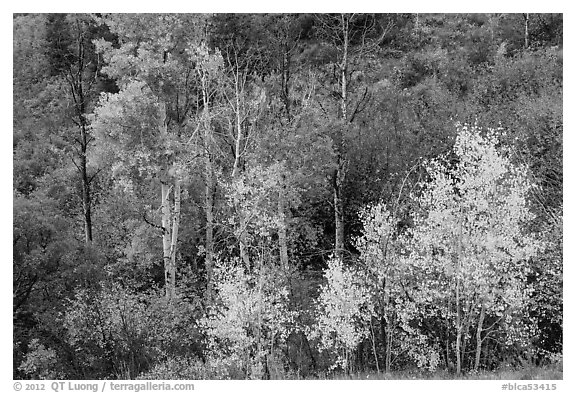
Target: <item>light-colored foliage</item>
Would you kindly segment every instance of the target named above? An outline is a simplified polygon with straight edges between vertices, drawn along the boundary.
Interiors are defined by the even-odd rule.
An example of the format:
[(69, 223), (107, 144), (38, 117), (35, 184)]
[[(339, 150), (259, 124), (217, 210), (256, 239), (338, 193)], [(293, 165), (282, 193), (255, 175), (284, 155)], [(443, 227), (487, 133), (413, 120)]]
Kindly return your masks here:
[[(280, 192), (288, 193), (282, 187), (282, 179), (285, 169), (280, 164), (274, 164), (268, 167), (256, 166), (250, 168), (240, 177), (231, 181), (226, 190), (228, 205), (235, 213), (229, 217), (227, 224), (233, 228), (236, 236), (240, 238), (240, 233), (244, 232), (250, 248), (258, 249), (265, 245), (267, 247), (277, 247), (271, 244), (272, 235), (276, 233), (281, 224), (277, 204)], [(235, 217), (244, 217), (242, 228)]]
[(24, 361), (17, 368), (32, 379), (63, 379), (67, 377), (64, 372), (59, 371), (58, 356), (55, 350), (51, 348), (47, 348), (36, 339), (33, 339), (29, 345), (29, 351), (26, 356)]
[(536, 254), (539, 244), (534, 238), (525, 232), (525, 226), (532, 218), (527, 202), (528, 193), (531, 187), (525, 168), (511, 164), (508, 153), (498, 148), (497, 130), (482, 131), (478, 127), (461, 125), (452, 154), (429, 162), (427, 168), (430, 178), (417, 200), (422, 210), (414, 218), (414, 227), (411, 231), (410, 255), (407, 261), (419, 279), (413, 291), (413, 298), (421, 310), (429, 310), (431, 316), (438, 312), (450, 324), (449, 328), (465, 338), (470, 328), (482, 323), (481, 308), (497, 320), (489, 327), (480, 326), (484, 337), (502, 327), (510, 343), (528, 337), (517, 327), (530, 293), (525, 279), (529, 272), (528, 259)]
[(417, 280), (406, 260), (409, 242), (405, 232), (399, 231), (398, 208), (390, 209), (385, 203), (378, 203), (363, 210), (360, 214), (363, 225), (363, 233), (355, 242), (356, 247), (360, 252), (359, 260), (366, 276), (365, 286), (370, 289), (371, 301), (374, 305), (374, 315), (384, 322), (387, 336), (384, 357), (386, 370), (390, 371), (393, 363), (405, 356), (419, 368), (425, 368), (431, 371), (435, 370), (439, 362), (439, 358), (436, 348), (430, 344), (430, 339), (413, 326), (420, 316), (420, 309), (406, 293), (406, 288), (412, 286)]
[(294, 319), (294, 313), (288, 310), (288, 290), (277, 273), (279, 269), (273, 266), (263, 266), (248, 275), (238, 259), (231, 261), (217, 261), (214, 273), (214, 285), (217, 295), (214, 305), (200, 323), (207, 337), (207, 361), (213, 369), (220, 370), (223, 378), (237, 377), (233, 370), (243, 373), (243, 377), (261, 378), (263, 374), (264, 364), (268, 355), (273, 352), (274, 347), (280, 345), (286, 340)]
[(358, 345), (360, 341), (368, 336), (370, 320), (373, 314), (373, 307), (371, 295), (369, 289), (365, 284), (365, 276), (362, 271), (344, 265), (341, 259), (332, 257), (329, 261), (325, 274), (326, 283), (321, 288), (318, 303), (318, 316), (317, 324), (310, 333), (311, 338), (320, 338), (320, 349), (335, 352), (337, 359), (332, 368), (342, 367), (346, 371), (349, 364), (350, 352)]

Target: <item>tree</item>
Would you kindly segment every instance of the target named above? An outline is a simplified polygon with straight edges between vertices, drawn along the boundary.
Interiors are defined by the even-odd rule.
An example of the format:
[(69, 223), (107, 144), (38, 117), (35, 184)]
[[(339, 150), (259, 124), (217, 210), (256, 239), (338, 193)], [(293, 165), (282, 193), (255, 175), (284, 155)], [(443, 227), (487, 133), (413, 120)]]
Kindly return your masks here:
[(84, 231), (86, 244), (93, 241), (92, 220), (92, 183), (98, 172), (90, 173), (88, 163), (88, 148), (94, 139), (89, 130), (87, 116), (101, 88), (99, 74), (101, 66), (92, 41), (102, 36), (105, 32), (99, 30), (92, 16), (80, 14), (48, 14), (46, 22), (47, 55), (50, 60), (50, 70), (52, 75), (63, 79), (68, 97), (74, 110), (68, 115), (78, 130), (76, 137), (72, 138), (76, 159), (71, 159), (80, 174), (81, 182), (81, 198), (84, 221)]
[[(539, 320), (540, 331), (534, 339), (540, 352), (539, 359), (545, 359), (552, 353), (556, 353), (562, 342), (562, 282), (560, 278), (562, 270), (562, 251), (561, 244), (563, 200), (563, 141), (562, 63), (562, 51), (552, 47), (538, 49), (535, 41), (535, 48), (510, 58), (499, 58), (491, 72), (483, 72), (478, 76), (472, 99), (477, 102), (477, 114), (480, 124), (493, 124), (498, 121), (507, 132), (502, 141), (513, 148), (512, 160), (528, 167), (531, 179), (536, 186), (531, 190), (532, 211), (536, 216), (530, 228), (547, 246), (531, 263), (534, 273), (530, 277), (535, 286), (533, 296), (534, 308), (532, 312)], [(539, 21), (543, 18), (532, 14), (531, 20)], [(553, 314), (554, 318), (544, 317)]]
[(210, 301), (212, 297), (212, 284), (214, 257), (214, 227), (215, 223), (214, 216), (214, 197), (216, 188), (215, 179), (215, 174), (216, 146), (214, 132), (212, 123), (213, 119), (212, 110), (215, 105), (214, 101), (218, 90), (218, 83), (222, 84), (223, 74), (223, 60), (218, 50), (212, 52), (204, 45), (198, 46), (196, 57), (197, 57), (196, 64), (197, 76), (200, 80), (202, 103), (202, 113), (200, 121), (204, 131), (202, 141), (205, 166), (204, 178), (205, 180), (205, 194), (204, 205), (206, 217), (206, 244), (205, 248), (206, 256), (205, 260), (207, 287), (207, 297)]
[[(414, 318), (411, 314), (412, 309), (407, 304), (404, 288), (411, 284), (410, 273), (407, 269), (407, 265), (403, 263), (402, 251), (405, 241), (399, 233), (398, 206), (391, 212), (383, 202), (363, 209), (360, 214), (363, 225), (362, 236), (357, 238), (355, 244), (360, 253), (359, 260), (367, 278), (365, 285), (370, 289), (375, 316), (380, 318), (382, 338), (385, 348), (385, 371), (390, 373), (394, 345), (394, 341), (400, 341), (395, 338), (401, 324)], [(373, 347), (377, 368), (379, 368), (374, 335), (372, 331), (373, 341)], [(409, 347), (409, 337), (403, 337), (404, 348)], [(405, 325), (403, 331), (407, 330)]]
[(317, 19), (319, 34), (331, 45), (335, 55), (330, 56), (334, 67), (332, 77), (328, 78), (331, 89), (329, 96), (337, 98), (337, 115), (331, 118), (337, 120), (330, 125), (334, 127), (333, 138), (333, 144), (335, 155), (334, 169), (331, 180), (332, 184), (335, 231), (334, 250), (336, 257), (342, 257), (344, 249), (344, 197), (343, 192), (349, 160), (347, 156), (347, 142), (349, 126), (354, 120), (357, 114), (365, 107), (368, 96), (367, 88), (354, 99), (351, 93), (351, 78), (354, 72), (359, 72), (358, 60), (376, 50), (390, 27), (379, 26), (379, 20), (375, 15), (353, 14), (341, 14), (337, 15), (320, 15)]
[(373, 306), (368, 288), (364, 283), (364, 276), (360, 270), (344, 266), (342, 260), (337, 258), (331, 258), (328, 263), (328, 267), (324, 274), (326, 281), (321, 287), (317, 305), (317, 322), (311, 333), (311, 338), (320, 338), (320, 349), (336, 352), (337, 360), (332, 364), (331, 369), (340, 367), (346, 372), (351, 371), (351, 354), (363, 338), (368, 337), (370, 322), (373, 312)]
[(238, 258), (229, 261), (217, 261), (215, 270), (214, 283), (217, 295), (214, 303), (200, 323), (206, 334), (208, 351), (207, 356), (209, 365), (224, 373), (220, 378), (263, 378), (268, 368), (268, 360), (274, 356), (277, 348), (281, 348), (289, 333), (295, 314), (287, 309), (288, 297), (288, 290), (282, 277), (273, 263), (261, 263), (249, 273)]
[[(16, 141), (20, 140), (19, 132), (30, 143), (34, 137), (39, 142), (34, 148), (36, 156), (43, 161), (51, 156), (61, 156), (63, 163), (73, 164), (75, 169), (74, 181), (78, 183), (77, 191), (83, 224), (84, 241), (91, 244), (93, 237), (92, 209), (94, 204), (92, 195), (97, 172), (91, 165), (88, 158), (93, 138), (88, 127), (87, 118), (100, 91), (114, 89), (113, 84), (101, 77), (99, 73), (101, 65), (91, 40), (104, 36), (111, 36), (105, 29), (98, 28), (89, 14), (56, 14), (18, 16), (15, 20), (15, 68), (15, 117)], [(42, 158), (37, 156), (47, 145), (53, 145)], [(30, 129), (35, 129), (33, 136), (25, 136)], [(28, 170), (38, 170), (32, 165)]]
[[(276, 65), (280, 74), (280, 80), (279, 97), (283, 105), (284, 119), (276, 113), (270, 113), (279, 121), (278, 127), (290, 127), (291, 123), (294, 119), (294, 114), (292, 110), (293, 104), (293, 99), (291, 90), (293, 82), (291, 80), (293, 70), (292, 66), (294, 51), (298, 44), (300, 33), (296, 27), (294, 15), (270, 15), (264, 20), (270, 29), (269, 33), (272, 43), (272, 47), (277, 56), (280, 60), (278, 65)], [(288, 173), (282, 173), (282, 180), (278, 194), (278, 201), (277, 205), (279, 218), (278, 227), (278, 238), (280, 250), (280, 256), (281, 264), (286, 272), (289, 268), (288, 236), (289, 206), (289, 201), (287, 197), (289, 180), (287, 178)], [(274, 157), (281, 162), (285, 162), (286, 158), (280, 152), (279, 157)], [(269, 104), (272, 108), (271, 112), (281, 109)], [(273, 102), (273, 98), (269, 101)]]
[(188, 53), (199, 43), (195, 34), (200, 17), (193, 15), (184, 16), (147, 14), (143, 15), (108, 15), (102, 20), (119, 38), (120, 45), (117, 49), (109, 42), (102, 40), (97, 43), (98, 51), (103, 54), (107, 64), (101, 71), (117, 79), (121, 89), (119, 93), (102, 96), (92, 124), (104, 146), (113, 147), (114, 172), (127, 188), (134, 188), (133, 180), (157, 181), (160, 185), (161, 224), (166, 291), (166, 297), (171, 298), (175, 296), (177, 247), (180, 222), (181, 194), (182, 182), (186, 179), (188, 168), (196, 153), (189, 143), (193, 141), (194, 132), (187, 127), (191, 111), (196, 104), (197, 84), (189, 77), (194, 70), (194, 56)]
[[(530, 212), (527, 198), (531, 187), (525, 168), (513, 165), (507, 153), (499, 151), (496, 130), (483, 131), (474, 126), (461, 125), (451, 156), (430, 161), (427, 166), (430, 179), (417, 199), (422, 210), (414, 217), (409, 262), (420, 278), (412, 296), (422, 309), (431, 308), (437, 310), (443, 319), (450, 322), (449, 328), (455, 330), (456, 373), (461, 374), (467, 336), (470, 329), (476, 325), (476, 353), (474, 369), (479, 369), (483, 343), (499, 327), (503, 328), (510, 340), (526, 339), (522, 332), (511, 327), (520, 321), (528, 298), (526, 276), (529, 271), (528, 260), (538, 251), (538, 243), (534, 237), (526, 233), (526, 226), (533, 217)], [(495, 322), (486, 327), (487, 316), (491, 316)]]
[[(242, 66), (236, 52), (234, 45), (231, 49), (234, 53), (227, 53), (225, 57), (227, 61), (227, 70), (228, 76), (227, 81), (228, 87), (224, 94), (230, 113), (228, 120), (230, 127), (230, 133), (233, 156), (233, 162), (230, 177), (231, 183), (240, 181), (246, 169), (247, 157), (255, 143), (258, 128), (256, 127), (266, 96), (265, 90), (251, 80), (249, 73), (252, 59), (247, 56), (246, 63)], [(246, 218), (242, 206), (236, 205), (235, 209), (239, 219), (234, 233), (238, 240), (240, 256), (248, 270), (251, 265), (246, 236)]]

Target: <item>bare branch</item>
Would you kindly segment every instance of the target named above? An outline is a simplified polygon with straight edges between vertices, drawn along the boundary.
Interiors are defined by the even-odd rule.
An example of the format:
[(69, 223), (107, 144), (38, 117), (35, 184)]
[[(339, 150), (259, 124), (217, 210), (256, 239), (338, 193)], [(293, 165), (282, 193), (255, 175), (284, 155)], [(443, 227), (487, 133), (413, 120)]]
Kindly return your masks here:
[[(358, 101), (356, 106), (351, 116), (350, 115), (349, 123), (352, 123), (356, 115), (361, 112), (365, 109), (367, 105), (367, 101), (366, 99), (368, 95), (368, 87), (365, 87), (362, 98)], [(361, 110), (359, 105), (363, 104), (364, 102), (364, 104)]]
[(148, 219), (146, 216), (145, 212), (142, 212), (141, 217), (142, 215), (143, 220), (149, 225), (155, 228), (159, 229), (164, 233), (166, 230), (167, 229), (148, 220)]
[(101, 168), (97, 170), (96, 173), (95, 173), (88, 179), (87, 183), (90, 184), (91, 184), (91, 183), (94, 179), (104, 168)]

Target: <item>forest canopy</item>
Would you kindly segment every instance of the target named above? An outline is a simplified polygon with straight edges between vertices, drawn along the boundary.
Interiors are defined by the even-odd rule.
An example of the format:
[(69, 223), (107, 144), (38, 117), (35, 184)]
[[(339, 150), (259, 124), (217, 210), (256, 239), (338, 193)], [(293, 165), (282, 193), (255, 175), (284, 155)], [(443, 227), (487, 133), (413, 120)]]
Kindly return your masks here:
[(320, 378), (357, 372), (447, 372), (455, 376), (561, 362), (563, 350), (563, 111), (563, 14), (13, 14), (13, 375), (15, 379), (248, 379)]

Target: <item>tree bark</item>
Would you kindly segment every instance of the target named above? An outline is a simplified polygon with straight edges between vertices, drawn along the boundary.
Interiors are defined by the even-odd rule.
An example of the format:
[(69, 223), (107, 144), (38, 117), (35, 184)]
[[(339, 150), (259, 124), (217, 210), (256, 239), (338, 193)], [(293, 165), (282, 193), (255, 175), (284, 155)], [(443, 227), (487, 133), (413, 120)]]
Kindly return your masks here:
[(347, 96), (348, 90), (347, 81), (348, 62), (349, 32), (349, 20), (347, 16), (343, 15), (341, 17), (343, 40), (342, 58), (340, 66), (341, 78), (341, 100), (340, 104), (341, 108), (341, 117), (345, 122), (347, 119)]
[(177, 263), (176, 259), (177, 253), (177, 243), (180, 218), (181, 182), (177, 177), (174, 182), (174, 210), (172, 220), (172, 227), (170, 251), (170, 263), (168, 275), (169, 277), (170, 300), (174, 298), (176, 294), (176, 279)]
[(235, 108), (236, 124), (236, 132), (234, 153), (235, 153), (232, 175), (230, 176), (234, 179), (238, 176), (240, 169), (240, 161), (242, 153), (241, 151), (242, 129), (241, 109), (240, 106), (241, 105), (240, 98), (239, 77), (238, 73), (235, 77), (235, 86), (236, 104)]
[(85, 225), (85, 242), (89, 244), (92, 240), (91, 206), (90, 189), (90, 183), (87, 172), (87, 149), (88, 145), (86, 119), (85, 120), (86, 108), (86, 98), (84, 92), (82, 75), (84, 70), (84, 58), (85, 52), (84, 35), (78, 22), (76, 23), (79, 30), (78, 39), (78, 71), (76, 81), (76, 92), (73, 96), (77, 102), (76, 105), (80, 128), (81, 159), (81, 163), (80, 167), (82, 179), (82, 196), (83, 210)]
[(392, 328), (391, 324), (387, 324), (387, 330), (386, 351), (386, 359), (385, 363), (386, 373), (390, 373), (391, 369), (392, 342), (393, 340)]
[[(455, 268), (456, 280), (455, 296), (456, 318), (456, 374), (461, 375), (462, 362), (461, 355), (462, 337), (463, 327), (461, 307), (460, 296), (460, 274), (462, 270), (462, 262), (463, 246), (462, 242), (463, 234), (463, 225), (462, 218), (461, 216), (458, 225), (459, 231), (457, 241), (456, 270)], [(460, 206), (460, 213), (462, 216), (462, 206)]]
[(467, 361), (467, 350), (466, 352), (468, 342), (467, 337), (467, 335), (469, 331), (469, 324), (465, 323), (462, 330), (463, 334), (462, 333), (461, 344), (461, 369), (466, 369)]
[(482, 339), (481, 334), (483, 329), (482, 329), (485, 316), (485, 305), (483, 304), (481, 308), (476, 335), (476, 352), (474, 368), (475, 371), (478, 371), (479, 369), (481, 357)]
[(456, 337), (456, 373), (458, 376), (461, 375), (461, 349), (460, 351), (461, 345), (461, 337), (462, 333), (460, 328), (457, 328)]
[(81, 122), (80, 131), (81, 135), (80, 142), (81, 140), (80, 163), (80, 169), (82, 181), (82, 202), (84, 221), (84, 225), (85, 243), (91, 243), (93, 239), (92, 230), (91, 207), (91, 199), (90, 180), (88, 176), (87, 165), (87, 132), (83, 113), (81, 116)]
[(348, 82), (347, 75), (348, 71), (349, 31), (349, 16), (341, 14), (341, 26), (343, 39), (342, 54), (342, 59), (339, 66), (340, 70), (340, 88), (341, 92), (340, 107), (340, 116), (342, 123), (342, 127), (338, 127), (338, 132), (336, 144), (336, 169), (334, 173), (333, 184), (334, 211), (335, 217), (335, 241), (334, 252), (336, 257), (342, 258), (344, 249), (344, 209), (342, 195), (342, 191), (345, 175), (344, 158), (345, 160), (345, 144), (344, 139), (348, 124), (347, 96), (348, 90)]
[[(446, 329), (445, 334), (445, 352), (446, 368), (449, 369), (451, 368), (450, 353), (450, 328), (449, 317), (448, 313), (446, 314), (445, 325)], [(448, 298), (447, 303), (447, 310), (451, 310), (451, 300), (452, 299)]]
[[(232, 179), (235, 180), (240, 176), (241, 166), (241, 158), (243, 154), (242, 143), (241, 145), (243, 135), (242, 128), (241, 103), (241, 98), (242, 90), (240, 78), (240, 70), (236, 68), (235, 77), (235, 102), (236, 130), (235, 148), (234, 151), (235, 154), (232, 175)], [(237, 228), (239, 245), (240, 258), (244, 263), (248, 271), (250, 271), (250, 260), (248, 255), (246, 235), (247, 225), (243, 212), (242, 207), (238, 204), (236, 208), (239, 220), (239, 228)]]
[(286, 113), (286, 115), (289, 120), (291, 119), (290, 104), (289, 84), (290, 76), (290, 62), (291, 58), (290, 53), (290, 48), (288, 47), (287, 38), (283, 46), (282, 76), (282, 96)]
[(524, 45), (525, 49), (528, 49), (529, 47), (529, 13), (525, 13), (527, 14), (523, 14), (525, 23), (524, 41)]
[(375, 337), (374, 330), (372, 322), (372, 318), (371, 316), (370, 323), (370, 329), (371, 335), (372, 349), (378, 374), (380, 373), (380, 369), (379, 362), (377, 354), (376, 347)]
[[(84, 237), (86, 243), (91, 243), (93, 239), (92, 230), (91, 205), (91, 191), (90, 184), (91, 180), (88, 175), (87, 164), (87, 153), (89, 141), (88, 136), (88, 129), (86, 119), (86, 104), (87, 100), (86, 93), (90, 91), (91, 84), (88, 84), (87, 91), (84, 88), (84, 72), (86, 68), (85, 55), (86, 57), (84, 31), (78, 20), (76, 24), (77, 32), (76, 41), (77, 59), (76, 64), (70, 64), (66, 76), (74, 104), (75, 111), (77, 120), (73, 120), (79, 128), (80, 138), (76, 140), (79, 145), (80, 154), (80, 163), (76, 168), (79, 170), (82, 184), (82, 207), (84, 222)], [(74, 65), (77, 69), (73, 70)]]
[(163, 245), (163, 259), (165, 278), (165, 288), (166, 296), (169, 300), (172, 294), (171, 287), (171, 277), (170, 273), (171, 255), (171, 235), (170, 204), (169, 199), (170, 187), (164, 180), (161, 184), (162, 199), (161, 203), (162, 221), (161, 219), (163, 234), (162, 233)]
[[(462, 329), (463, 331), (460, 299), (460, 280), (458, 276), (461, 270), (458, 267), (456, 274), (457, 274), (456, 279), (455, 303), (456, 311), (456, 368), (456, 374), (461, 376), (461, 369), (462, 361), (461, 357), (462, 337)], [(460, 261), (460, 255), (458, 255), (459, 260), (458, 265)]]
[(206, 161), (206, 179), (205, 200), (206, 222), (206, 251), (205, 266), (207, 278), (207, 291), (208, 298), (211, 298), (213, 286), (213, 274), (214, 242), (213, 238), (214, 218), (213, 210), (214, 204), (214, 176), (211, 158), (207, 156)]
[(204, 143), (205, 165), (205, 202), (206, 224), (206, 251), (205, 264), (207, 284), (207, 298), (212, 300), (213, 284), (213, 267), (214, 245), (213, 235), (214, 225), (214, 216), (213, 212), (214, 204), (214, 173), (211, 150), (212, 131), (211, 127), (210, 110), (210, 104), (207, 80), (207, 76), (205, 72), (201, 74), (203, 103), (204, 107), (203, 119), (204, 127)]
[(242, 212), (240, 206), (239, 211), (240, 211), (239, 216), (239, 225), (240, 229), (239, 236), (239, 247), (240, 257), (249, 273), (251, 271), (250, 260), (248, 253), (247, 246), (247, 240), (246, 235), (247, 225), (246, 220)]
[(286, 273), (289, 269), (288, 245), (287, 242), (287, 225), (286, 221), (285, 200), (285, 187), (283, 184), (278, 196), (278, 203), (279, 225), (278, 232), (280, 251), (280, 258), (281, 264)]
[(264, 376), (260, 373), (264, 370), (264, 361), (263, 356), (264, 340), (262, 332), (263, 328), (263, 276), (262, 271), (263, 263), (261, 259), (258, 264), (259, 269), (257, 291), (257, 303), (258, 301), (257, 308), (256, 345), (256, 357), (255, 361), (258, 368), (258, 378), (262, 378)]
[(337, 159), (337, 168), (334, 172), (333, 187), (333, 197), (335, 220), (335, 243), (334, 252), (336, 257), (342, 258), (344, 247), (344, 224), (343, 203), (341, 194), (342, 190), (343, 165), (342, 161), (342, 157), (338, 156)]
[[(172, 264), (172, 249), (174, 249), (174, 259), (177, 239), (177, 233), (172, 235), (173, 218), (171, 212), (171, 205), (169, 197), (171, 189), (169, 177), (169, 165), (167, 164), (160, 178), (162, 199), (161, 210), (162, 214), (163, 244), (163, 258), (165, 278), (165, 288), (167, 300), (171, 300), (175, 294), (175, 265)], [(166, 103), (160, 98), (159, 103), (159, 112), (158, 127), (161, 137), (166, 138), (168, 134)], [(175, 189), (175, 202), (178, 201), (178, 214), (173, 216), (179, 220), (180, 198), (180, 183), (177, 179), (174, 186), (178, 188), (177, 193)], [(162, 87), (162, 80), (159, 85)], [(176, 225), (176, 231), (179, 225)]]

